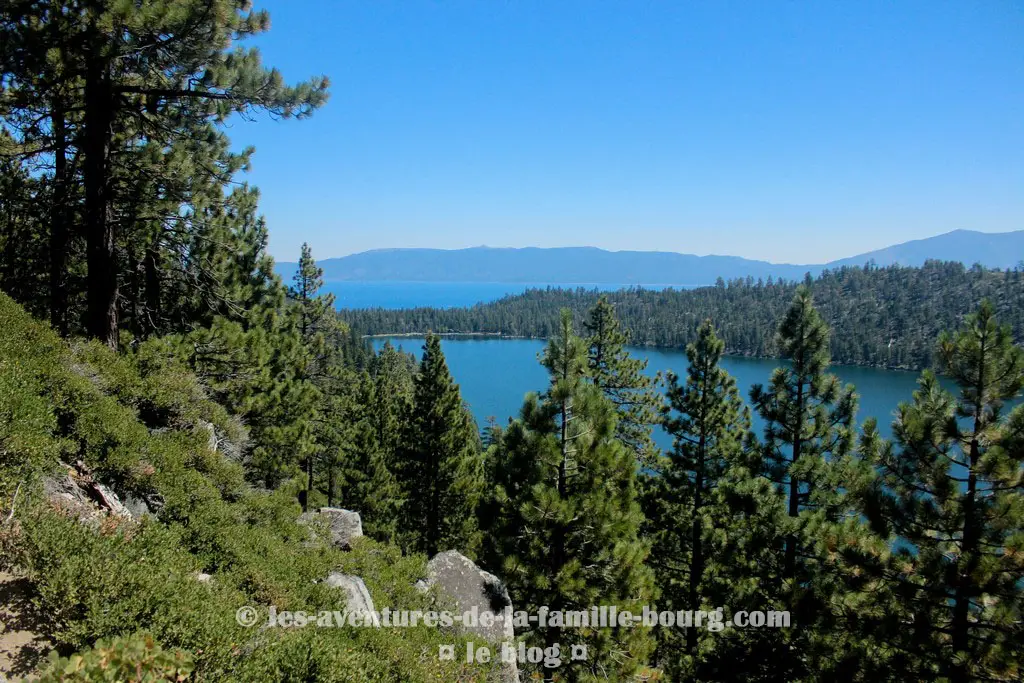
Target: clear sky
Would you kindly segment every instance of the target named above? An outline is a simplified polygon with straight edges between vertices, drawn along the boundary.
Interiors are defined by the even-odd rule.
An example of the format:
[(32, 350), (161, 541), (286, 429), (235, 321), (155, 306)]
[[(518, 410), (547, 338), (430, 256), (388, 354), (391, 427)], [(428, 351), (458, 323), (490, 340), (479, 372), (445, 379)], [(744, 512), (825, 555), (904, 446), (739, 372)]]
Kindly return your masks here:
[(331, 99), (313, 118), (302, 121), (233, 122), (230, 133), (237, 146), (253, 144), (257, 150), (248, 180), (260, 187), (275, 258), (295, 261), (301, 243), (309, 240), (318, 259), (383, 247), (550, 246), (589, 245), (607, 248), (726, 254), (784, 262), (820, 262), (959, 228), (995, 232), (1024, 229), (1024, 3), (1019, 0), (785, 2), (602, 0), (261, 0), (256, 4), (271, 11), (272, 30), (254, 42), (289, 81), (323, 73), (332, 78)]

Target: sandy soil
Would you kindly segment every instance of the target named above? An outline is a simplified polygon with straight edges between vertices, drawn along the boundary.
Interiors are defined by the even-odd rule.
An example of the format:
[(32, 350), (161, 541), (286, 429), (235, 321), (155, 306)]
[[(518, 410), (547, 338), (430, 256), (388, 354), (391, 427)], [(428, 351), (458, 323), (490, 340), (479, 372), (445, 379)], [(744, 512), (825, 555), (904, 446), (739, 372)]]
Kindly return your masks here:
[(38, 625), (34, 618), (30, 603), (31, 587), (27, 580), (5, 572), (0, 572), (0, 681), (17, 680), (32, 673), (45, 659), (47, 654), (52, 648), (50, 643), (36, 632)]

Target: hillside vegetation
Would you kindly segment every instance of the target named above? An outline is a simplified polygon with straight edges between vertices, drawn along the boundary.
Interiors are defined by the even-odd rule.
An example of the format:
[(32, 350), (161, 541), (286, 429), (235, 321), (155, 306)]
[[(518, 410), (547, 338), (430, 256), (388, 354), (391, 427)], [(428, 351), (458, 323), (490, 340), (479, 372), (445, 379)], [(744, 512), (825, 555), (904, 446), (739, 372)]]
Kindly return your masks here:
[[(264, 680), (370, 681), (461, 680), (473, 672), (463, 664), (422, 656), (455, 636), (424, 627), (389, 630), (358, 628), (253, 629), (236, 624), (235, 611), (246, 605), (293, 610), (345, 609), (345, 599), (322, 581), (331, 572), (341, 571), (363, 577), (379, 608), (428, 608), (428, 598), (413, 587), (425, 574), (425, 558), (364, 537), (350, 553), (325, 543), (309, 544), (310, 529), (297, 523), (300, 510), (293, 492), (266, 490), (247, 484), (242, 464), (209, 447), (209, 424), (224, 441), (242, 443), (246, 429), (212, 400), (192, 372), (147, 344), (126, 355), (117, 355), (98, 342), (64, 341), (0, 293), (0, 461), (0, 519), (11, 517), (0, 529), (2, 568), (26, 576), (35, 588), (34, 609), (54, 646), (63, 652), (92, 647), (98, 640), (119, 638), (117, 652), (132, 654), (130, 645), (150, 636), (198, 680), (250, 682)], [(43, 479), (67, 477), (68, 464), (107, 484), (123, 498), (159, 501), (158, 510), (134, 520), (110, 516), (91, 526), (43, 496)], [(129, 671), (143, 657), (127, 656)], [(207, 583), (196, 580), (200, 572), (213, 576)], [(53, 675), (46, 680), (80, 680)]]

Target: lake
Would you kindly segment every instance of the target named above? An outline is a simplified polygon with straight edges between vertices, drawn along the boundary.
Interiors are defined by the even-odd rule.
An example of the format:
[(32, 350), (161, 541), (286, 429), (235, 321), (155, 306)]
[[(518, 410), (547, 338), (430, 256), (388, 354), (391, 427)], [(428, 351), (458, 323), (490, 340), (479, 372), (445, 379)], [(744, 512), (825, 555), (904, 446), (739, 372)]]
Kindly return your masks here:
[[(531, 391), (543, 391), (547, 386), (547, 374), (536, 358), (546, 343), (540, 340), (485, 338), (443, 337), (441, 342), (450, 370), (480, 426), (492, 417), (503, 426), (509, 417), (517, 416), (525, 394)], [(831, 371), (843, 381), (854, 384), (860, 397), (859, 422), (870, 416), (877, 417), (882, 435), (888, 437), (894, 412), (899, 402), (911, 400), (919, 373), (849, 366), (834, 366)], [(722, 360), (723, 367), (735, 377), (741, 394), (745, 398), (754, 383), (767, 383), (779, 360), (727, 357)], [(683, 350), (657, 349), (633, 347), (630, 353), (648, 360), (647, 372), (652, 376), (659, 371), (672, 370), (684, 377), (688, 359)], [(391, 337), (372, 339), (374, 349), (379, 349), (388, 338), (394, 346), (421, 356), (424, 339), (420, 337)], [(670, 446), (669, 436), (659, 430), (656, 440), (663, 449)], [(763, 423), (754, 415), (755, 429), (759, 435)]]
[(334, 294), (337, 308), (378, 308), (393, 309), (423, 307), (446, 308), (471, 306), (477, 303), (494, 301), (508, 295), (524, 293), (527, 289), (552, 287), (571, 289), (579, 287), (604, 291), (612, 291), (632, 286), (641, 286), (647, 289), (664, 289), (670, 287), (678, 289), (691, 288), (687, 285), (653, 284), (533, 283), (481, 282), (418, 282), (396, 281), (336, 281), (326, 280), (321, 292)]

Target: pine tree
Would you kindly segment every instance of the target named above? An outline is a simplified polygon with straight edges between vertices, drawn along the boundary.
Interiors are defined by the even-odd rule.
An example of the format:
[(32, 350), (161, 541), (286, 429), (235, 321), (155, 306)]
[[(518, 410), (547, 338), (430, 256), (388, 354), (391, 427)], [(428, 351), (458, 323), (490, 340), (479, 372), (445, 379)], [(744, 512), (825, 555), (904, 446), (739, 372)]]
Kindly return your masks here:
[[(584, 610), (599, 603), (636, 611), (651, 595), (652, 577), (644, 562), (649, 548), (637, 538), (642, 516), (637, 502), (635, 462), (631, 453), (616, 439), (616, 409), (587, 378), (586, 343), (573, 333), (571, 314), (563, 310), (558, 335), (549, 342), (541, 360), (551, 376), (550, 385), (542, 398), (529, 394), (519, 417), (502, 432), (490, 455), (494, 480), (492, 515), (488, 520), (488, 560), (508, 583), (516, 608), (533, 612), (544, 605), (553, 610)], [(588, 661), (564, 661), (557, 673), (561, 680), (578, 681), (589, 677), (627, 679), (644, 660), (650, 648), (649, 632), (641, 628), (574, 629), (552, 624), (546, 628), (534, 627), (526, 636), (531, 644), (550, 646), (558, 642), (564, 651), (574, 642), (588, 645)], [(543, 669), (545, 680), (553, 680), (552, 669)]]
[(625, 347), (629, 342), (629, 334), (623, 329), (607, 296), (601, 296), (591, 310), (584, 326), (589, 335), (586, 340), (588, 367), (592, 380), (616, 407), (618, 413), (617, 436), (635, 455), (639, 462), (651, 467), (657, 459), (658, 450), (652, 439), (652, 426), (658, 423), (661, 398), (654, 389), (655, 381), (643, 374), (648, 361), (631, 357)]
[(790, 364), (776, 369), (767, 388), (756, 384), (751, 391), (751, 401), (765, 423), (762, 449), (765, 475), (786, 492), (791, 527), (785, 539), (784, 561), (785, 577), (802, 580), (806, 578), (800, 571), (801, 556), (807, 548), (800, 538), (802, 523), (797, 520), (803, 511), (835, 514), (836, 469), (830, 466), (849, 454), (853, 440), (853, 425), (857, 402), (852, 386), (841, 387), (837, 378), (826, 373), (829, 363), (829, 328), (813, 305), (810, 289), (800, 286), (789, 309), (779, 326), (776, 341), (782, 355)]
[[(714, 609), (717, 605), (708, 601), (716, 595), (709, 594), (718, 577), (711, 576), (710, 568), (721, 549), (723, 531), (727, 529), (732, 510), (722, 504), (728, 469), (746, 464), (745, 449), (751, 436), (749, 410), (743, 403), (733, 379), (719, 364), (724, 348), (710, 321), (705, 321), (699, 328), (697, 341), (687, 346), (688, 369), (685, 384), (681, 385), (677, 374), (670, 372), (667, 378), (667, 405), (664, 409), (666, 430), (673, 436), (673, 449), (660, 473), (651, 477), (646, 503), (651, 519), (647, 525), (653, 544), (651, 561), (661, 594), (660, 603), (664, 609)], [(685, 631), (685, 644), (678, 643), (680, 631), (660, 630), (661, 650), (674, 660), (668, 667), (679, 675), (683, 659), (692, 661), (698, 657), (698, 640), (703, 633), (694, 627)], [(704, 634), (713, 639), (717, 634)]]
[[(270, 23), (267, 14), (231, 0), (201, 2), (162, 0), (140, 4), (101, 0), (93, 2), (6, 2), (0, 15), (0, 58), (6, 88), (16, 95), (5, 102), (4, 119), (14, 121), (15, 142), (28, 155), (55, 150), (55, 202), (51, 218), (51, 261), (59, 263), (66, 257), (67, 227), (76, 226), (86, 245), (87, 333), (113, 346), (118, 345), (120, 285), (128, 270), (119, 249), (123, 229), (138, 230), (139, 200), (154, 196), (154, 186), (173, 199), (188, 179), (204, 184), (203, 175), (224, 185), (231, 177), (219, 163), (192, 165), (183, 172), (173, 164), (150, 161), (185, 143), (203, 151), (201, 159), (224, 160), (216, 128), (233, 114), (264, 110), (282, 116), (306, 116), (325, 101), (327, 81), (323, 78), (293, 87), (285, 86), (279, 72), (263, 67), (257, 50), (230, 50), (231, 44), (266, 31)], [(56, 315), (63, 304), (62, 282), (51, 282)], [(182, 196), (179, 210), (166, 213), (188, 221), (190, 201)], [(81, 196), (81, 218), (71, 222), (71, 196)], [(34, 120), (50, 122), (45, 128), (25, 124)], [(77, 170), (69, 168), (69, 160), (81, 157)], [(213, 202), (215, 195), (206, 194), (197, 204)], [(134, 164), (143, 165), (149, 173), (139, 173)]]
[(304, 243), (289, 295), (295, 306), (299, 336), (307, 354), (301, 378), (311, 382), (321, 394), (320, 405), (324, 400), (335, 403), (328, 410), (309, 415), (309, 419), (318, 423), (317, 431), (322, 437), (319, 441), (332, 443), (328, 453), (321, 447), (308, 454), (304, 463), (306, 487), (299, 499), (305, 511), (309, 506), (309, 498), (315, 487), (315, 462), (319, 459), (332, 469), (336, 464), (338, 450), (344, 450), (342, 436), (352, 424), (342, 424), (346, 419), (355, 420), (342, 406), (351, 402), (348, 394), (354, 392), (358, 382), (354, 375), (344, 367), (338, 345), (343, 325), (334, 313), (334, 298), (332, 294), (321, 295), (320, 290), (323, 285), (322, 269), (317, 266), (308, 243)]
[[(399, 513), (403, 498), (394, 472), (395, 460), (387, 449), (387, 442), (381, 443), (376, 410), (381, 403), (376, 395), (377, 387), (368, 372), (359, 375), (359, 392), (350, 396), (346, 393), (336, 394), (336, 400), (345, 400), (348, 412), (331, 420), (332, 427), (336, 430), (345, 428), (349, 430), (328, 449), (335, 459), (326, 466), (329, 476), (328, 486), (341, 491), (341, 502), (347, 508), (358, 511), (362, 517), (364, 532), (373, 539), (391, 543), (397, 539)], [(328, 504), (333, 505), (335, 500), (331, 497)]]
[(396, 469), (402, 445), (404, 425), (409, 421), (412, 407), (415, 371), (415, 358), (396, 349), (386, 340), (383, 346), (371, 361), (370, 372), (374, 387), (371, 407), (369, 415), (374, 429), (376, 441), (390, 468)]
[(480, 542), (475, 513), (482, 491), (482, 461), (479, 439), (472, 416), (463, 404), (459, 388), (451, 376), (437, 335), (429, 334), (423, 348), (424, 353), (414, 382), (412, 407), (401, 462), (397, 470), (405, 502), (402, 527), (405, 548), (432, 556), (441, 551), (455, 549), (469, 556), (474, 556)]
[[(300, 334), (313, 353), (315, 364), (322, 366), (326, 364), (326, 346), (330, 340), (328, 336), (340, 322), (334, 312), (334, 294), (320, 294), (323, 283), (323, 270), (316, 264), (308, 243), (303, 243), (296, 272), (293, 277), (294, 284), (289, 291), (290, 298), (298, 305)], [(319, 368), (313, 372), (324, 370)]]
[(751, 401), (764, 421), (764, 439), (760, 447), (760, 472), (785, 498), (786, 513), (775, 520), (779, 571), (767, 573), (772, 581), (763, 593), (776, 609), (787, 609), (798, 628), (783, 630), (752, 641), (757, 648), (769, 647), (788, 680), (812, 679), (820, 673), (834, 679), (843, 678), (852, 671), (839, 665), (849, 653), (860, 645), (840, 624), (842, 614), (835, 612), (844, 588), (831, 561), (835, 549), (829, 545), (834, 529), (850, 522), (856, 516), (847, 488), (864, 475), (852, 453), (857, 398), (852, 386), (841, 387), (836, 376), (827, 373), (829, 362), (829, 328), (814, 307), (809, 289), (801, 284), (779, 326), (775, 344), (789, 364), (776, 369), (767, 388), (755, 384), (751, 391)]
[(931, 370), (923, 373), (912, 403), (900, 405), (892, 428), (896, 447), (879, 439), (872, 420), (865, 426), (864, 451), (879, 473), (862, 495), (862, 512), (887, 546), (884, 551), (852, 557), (853, 569), (879, 580), (881, 588), (868, 593), (888, 597), (868, 627), (879, 648), (895, 651), (888, 662), (894, 674), (904, 679), (949, 681), (1018, 680), (1023, 673), (1020, 657), (1024, 644), (1024, 405), (1006, 413), (1006, 404), (1018, 398), (1024, 385), (1024, 350), (1014, 344), (1010, 329), (997, 323), (992, 306), (986, 300), (955, 335), (943, 335), (939, 343), (940, 370), (956, 383), (960, 393), (950, 394)]

